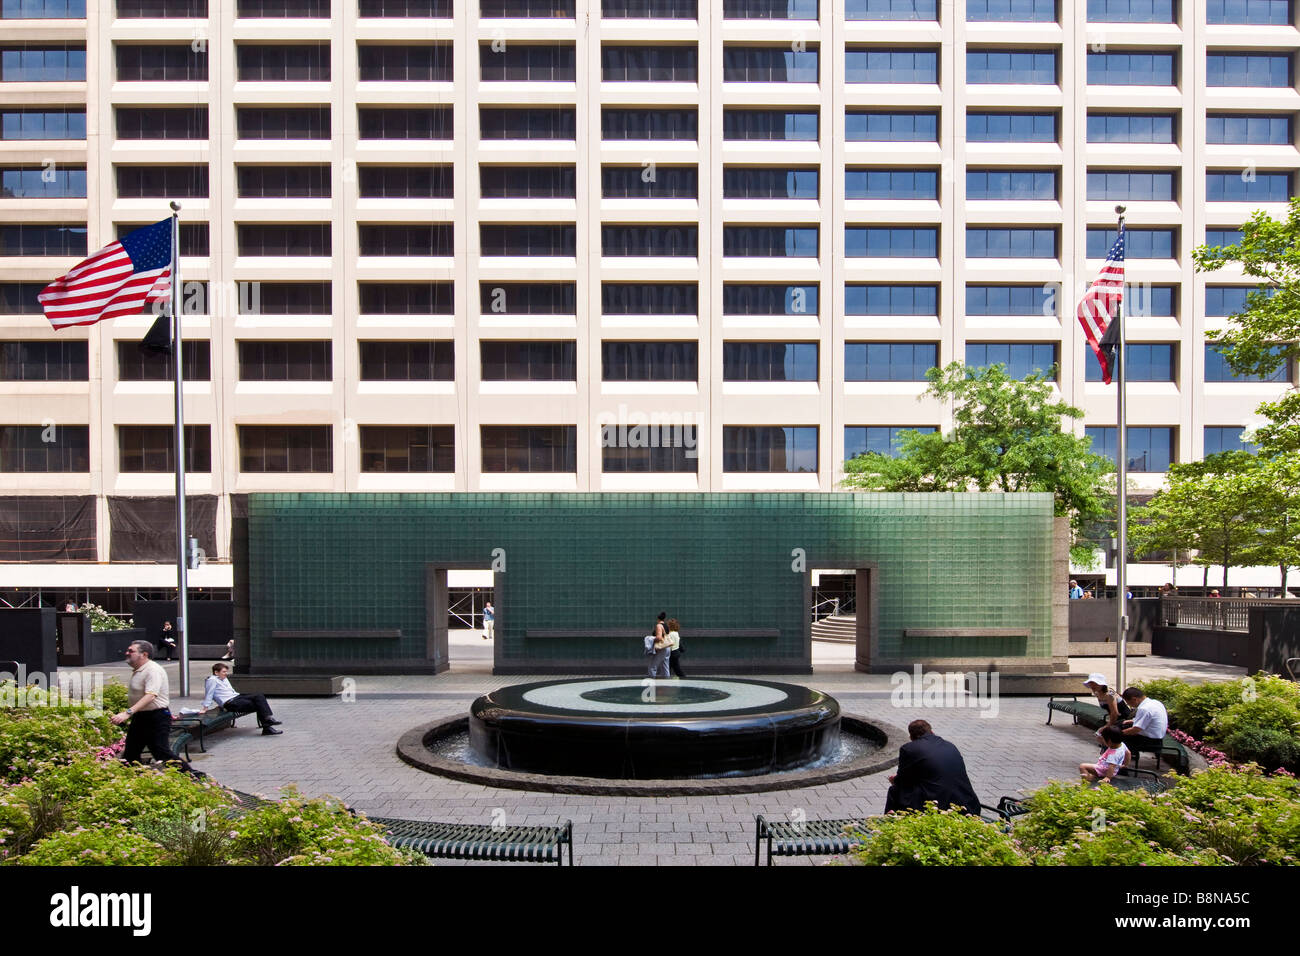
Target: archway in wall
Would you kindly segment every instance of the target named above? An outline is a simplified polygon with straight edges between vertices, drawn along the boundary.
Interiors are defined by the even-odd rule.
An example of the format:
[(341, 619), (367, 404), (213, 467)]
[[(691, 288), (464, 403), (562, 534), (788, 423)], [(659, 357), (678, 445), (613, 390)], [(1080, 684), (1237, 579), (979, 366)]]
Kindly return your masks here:
[(450, 669), (460, 673), (492, 673), (496, 645), (495, 628), (487, 628), (487, 612), (490, 605), (495, 619), (497, 613), (495, 575), (489, 567), (450, 567), (430, 565), (426, 570), (426, 635), (429, 657), (437, 663), (438, 672)]

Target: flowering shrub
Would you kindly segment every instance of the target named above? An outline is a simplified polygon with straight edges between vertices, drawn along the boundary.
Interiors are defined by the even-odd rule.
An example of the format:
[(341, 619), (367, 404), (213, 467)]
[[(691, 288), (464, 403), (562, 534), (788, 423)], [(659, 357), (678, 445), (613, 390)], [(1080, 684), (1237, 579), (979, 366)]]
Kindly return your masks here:
[(133, 619), (129, 618), (125, 620), (114, 616), (98, 605), (84, 602), (78, 609), (79, 612), (88, 615), (92, 631), (102, 631), (126, 629), (133, 626)]
[(286, 788), (281, 801), (265, 805), (230, 823), (231, 851), (234, 859), (258, 865), (408, 865), (419, 861), (414, 855), (400, 851), (388, 845), (382, 828), (350, 813), (343, 804), (331, 798), (307, 800), (292, 787)]
[(1010, 836), (997, 826), (956, 810), (940, 810), (931, 803), (923, 812), (906, 812), (870, 819), (867, 824), (871, 836), (857, 852), (858, 859), (865, 865), (908, 866), (1027, 865), (1027, 861)]
[(1189, 844), (1188, 822), (1182, 809), (1164, 796), (1153, 797), (1144, 791), (1122, 791), (1108, 785), (1091, 788), (1083, 785), (1054, 783), (1030, 795), (1027, 802), (1032, 812), (1016, 821), (1015, 834), (1022, 847), (1036, 860), (1048, 857), (1055, 848), (1077, 842), (1079, 834), (1115, 828), (1139, 835), (1143, 843), (1154, 842), (1157, 847), (1177, 853)]
[(181, 816), (187, 820), (210, 809), (230, 807), (229, 795), (217, 785), (206, 780), (196, 781), (180, 771), (170, 768), (160, 772), (138, 765), (129, 766), (119, 765), (119, 770), (109, 779), (72, 803), (68, 811), (70, 822), (84, 826), (116, 824), (134, 830), (138, 824)]
[(32, 850), (15, 861), (18, 865), (35, 866), (136, 866), (159, 865), (165, 862), (165, 851), (144, 837), (120, 827), (109, 826), (68, 830), (53, 834), (39, 841)]
[(1172, 736), (1186, 747), (1204, 757), (1209, 765), (1213, 767), (1228, 763), (1227, 755), (1208, 744), (1193, 737), (1177, 729), (1168, 731)]
[(70, 762), (80, 757), (91, 755), (121, 738), (121, 731), (112, 725), (105, 713), (95, 717), (81, 708), (21, 708), (0, 709), (0, 782), (16, 783), (46, 764)]
[(1161, 847), (1157, 842), (1145, 839), (1140, 830), (1115, 826), (1110, 826), (1098, 831), (1077, 831), (1067, 842), (1050, 850), (1039, 862), (1054, 865), (1077, 866), (1158, 866), (1229, 865), (1230, 861), (1225, 860), (1212, 850), (1198, 849), (1189, 844), (1185, 846), (1182, 855)]
[(1290, 775), (1264, 775), (1257, 766), (1237, 767), (1222, 765), (1178, 779), (1169, 796), (1186, 809), (1193, 838), (1197, 844), (1211, 848), (1238, 864), (1268, 863), (1293, 865), (1300, 862), (1300, 782)]

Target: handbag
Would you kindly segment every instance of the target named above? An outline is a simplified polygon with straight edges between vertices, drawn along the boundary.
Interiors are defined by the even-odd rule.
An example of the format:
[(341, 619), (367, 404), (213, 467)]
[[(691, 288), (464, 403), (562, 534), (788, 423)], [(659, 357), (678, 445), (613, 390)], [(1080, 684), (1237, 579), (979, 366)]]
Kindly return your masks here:
[(648, 635), (644, 638), (645, 656), (653, 656), (655, 653), (654, 643), (655, 645), (655, 639), (654, 635)]

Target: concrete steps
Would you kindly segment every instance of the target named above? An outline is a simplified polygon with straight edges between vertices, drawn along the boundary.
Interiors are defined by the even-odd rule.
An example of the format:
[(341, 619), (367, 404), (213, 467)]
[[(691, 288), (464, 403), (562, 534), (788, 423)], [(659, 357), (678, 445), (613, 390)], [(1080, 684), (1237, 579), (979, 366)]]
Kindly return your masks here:
[(830, 616), (812, 623), (811, 634), (813, 640), (837, 643), (856, 644), (856, 615), (852, 614)]

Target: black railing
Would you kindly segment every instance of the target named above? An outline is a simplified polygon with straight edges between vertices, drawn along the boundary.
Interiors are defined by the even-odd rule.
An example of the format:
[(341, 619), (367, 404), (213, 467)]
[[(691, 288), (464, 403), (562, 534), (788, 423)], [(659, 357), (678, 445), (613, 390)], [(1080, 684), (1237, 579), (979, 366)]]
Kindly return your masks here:
[(1161, 597), (1160, 622), (1167, 626), (1173, 626), (1245, 633), (1249, 632), (1249, 609), (1256, 607), (1298, 607), (1295, 599), (1216, 598)]

